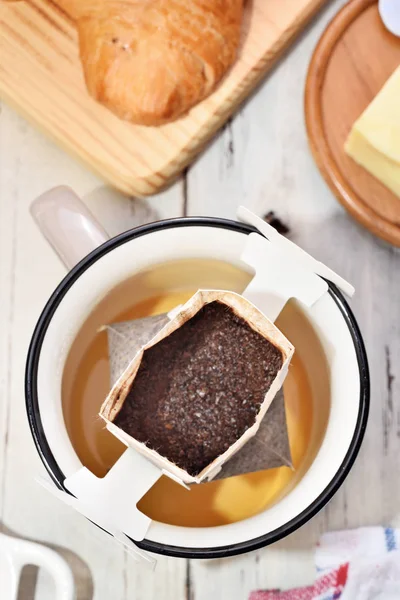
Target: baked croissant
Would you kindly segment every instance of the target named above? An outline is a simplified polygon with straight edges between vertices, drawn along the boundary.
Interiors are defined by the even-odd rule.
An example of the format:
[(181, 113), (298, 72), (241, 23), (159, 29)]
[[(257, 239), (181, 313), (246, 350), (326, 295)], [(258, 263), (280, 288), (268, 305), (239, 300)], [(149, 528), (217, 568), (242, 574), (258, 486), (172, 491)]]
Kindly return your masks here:
[(141, 125), (158, 125), (176, 119), (212, 92), (235, 59), (240, 37), (243, 0), (59, 0), (60, 5), (66, 5), (77, 21), (80, 43), (80, 52), (87, 86), (91, 95), (121, 118)]

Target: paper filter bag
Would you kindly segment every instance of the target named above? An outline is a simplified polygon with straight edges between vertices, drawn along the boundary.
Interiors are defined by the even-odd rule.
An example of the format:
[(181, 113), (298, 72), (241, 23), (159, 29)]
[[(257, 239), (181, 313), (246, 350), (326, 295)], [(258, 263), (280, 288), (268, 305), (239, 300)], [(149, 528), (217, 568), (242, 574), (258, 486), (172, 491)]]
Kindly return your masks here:
[[(214, 479), (219, 479), (284, 466), (292, 467), (292, 463), (288, 435), (285, 410), (283, 389), (281, 388), (275, 396), (267, 413), (267, 417), (262, 420), (257, 434), (230, 459), (225, 463)], [(168, 312), (160, 315), (124, 322), (115, 323), (105, 327), (108, 339), (110, 371), (110, 383), (112, 387), (128, 366), (133, 356), (151, 339), (156, 335), (169, 320)]]
[[(123, 442), (145, 456), (169, 475), (185, 483), (197, 483), (212, 479), (220, 472), (222, 465), (232, 458), (258, 432), (257, 444), (251, 450), (254, 455), (262, 446), (265, 450), (265, 436), (276, 437), (276, 428), (267, 423), (261, 428), (261, 423), (275, 395), (282, 386), (294, 348), (272, 322), (267, 319), (253, 304), (235, 292), (199, 290), (170, 320), (163, 314), (151, 320), (145, 319), (135, 321), (135, 336), (130, 337), (132, 346), (125, 346), (124, 359), (121, 353), (121, 345), (111, 358), (112, 377), (119, 377), (101, 409), (100, 415), (106, 422), (108, 429)], [(282, 357), (282, 365), (266, 394), (256, 416), (254, 424), (222, 454), (198, 474), (194, 476), (129, 435), (113, 422), (127, 397), (137, 374), (145, 351), (170, 335), (195, 315), (203, 306), (215, 300), (231, 308), (235, 314), (245, 321), (256, 331), (280, 350)], [(241, 473), (265, 468), (265, 459), (259, 460), (258, 453), (251, 461), (247, 459), (246, 464), (232, 465), (233, 472), (227, 468), (223, 476), (230, 476), (237, 473), (237, 468)], [(269, 458), (271, 466), (283, 462), (289, 465), (286, 426), (283, 422), (283, 429), (286, 443), (284, 448), (269, 450), (269, 454), (277, 455)], [(114, 344), (117, 339), (122, 339), (132, 325), (127, 322), (108, 328), (110, 342)], [(125, 366), (128, 351), (132, 351), (128, 367), (120, 374), (121, 369)], [(281, 406), (284, 416), (283, 400)], [(282, 460), (282, 450), (285, 454)], [(282, 410), (280, 416), (282, 421)]]

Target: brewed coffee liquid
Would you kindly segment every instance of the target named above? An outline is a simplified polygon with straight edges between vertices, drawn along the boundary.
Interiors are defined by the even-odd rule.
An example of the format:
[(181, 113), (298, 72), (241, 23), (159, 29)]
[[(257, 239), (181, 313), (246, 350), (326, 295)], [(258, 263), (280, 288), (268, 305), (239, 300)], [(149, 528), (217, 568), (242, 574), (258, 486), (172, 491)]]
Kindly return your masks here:
[[(328, 373), (317, 337), (303, 313), (292, 301), (285, 307), (276, 324), (296, 348), (284, 386), (285, 405), (292, 458), (295, 470), (284, 467), (193, 486), (190, 493), (164, 475), (138, 504), (139, 509), (154, 520), (176, 525), (199, 527), (220, 525), (239, 521), (257, 514), (287, 494), (308, 469), (321, 443), (329, 413), (329, 384)], [(251, 278), (249, 274), (222, 261), (183, 260), (165, 264), (131, 278), (111, 291), (99, 304), (87, 319), (73, 343), (67, 359), (63, 377), (62, 394), (64, 418), (73, 447), (83, 464), (99, 477), (105, 475), (125, 449), (124, 445), (105, 429), (104, 421), (97, 414), (110, 388), (107, 334), (98, 329), (105, 324), (164, 313), (187, 301), (197, 289), (223, 289), (242, 292)], [(306, 348), (318, 372), (318, 385), (310, 385), (302, 358), (302, 348)]]

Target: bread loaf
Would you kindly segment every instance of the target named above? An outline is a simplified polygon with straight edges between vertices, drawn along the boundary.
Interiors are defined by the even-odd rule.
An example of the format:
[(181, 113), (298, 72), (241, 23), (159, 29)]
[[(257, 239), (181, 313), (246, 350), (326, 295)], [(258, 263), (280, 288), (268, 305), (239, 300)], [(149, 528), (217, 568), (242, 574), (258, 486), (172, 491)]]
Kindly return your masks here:
[(158, 125), (176, 119), (212, 92), (235, 59), (239, 42), (242, 13), (242, 0), (58, 0), (76, 20), (79, 33), (81, 58), (86, 82), (90, 94), (121, 118), (141, 125)]

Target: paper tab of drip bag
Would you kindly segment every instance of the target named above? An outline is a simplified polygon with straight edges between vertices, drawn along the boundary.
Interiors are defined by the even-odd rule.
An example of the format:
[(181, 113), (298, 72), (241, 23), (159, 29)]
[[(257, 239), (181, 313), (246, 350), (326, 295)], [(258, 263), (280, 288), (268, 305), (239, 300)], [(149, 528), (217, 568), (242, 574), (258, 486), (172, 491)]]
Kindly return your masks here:
[(93, 502), (91, 497), (89, 503), (79, 500), (74, 496), (59, 489), (50, 481), (42, 477), (37, 477), (36, 480), (40, 485), (60, 501), (69, 506), (84, 517), (99, 526), (104, 532), (108, 533), (115, 542), (123, 546), (124, 548), (135, 561), (139, 560), (144, 562), (151, 568), (155, 568), (156, 560), (146, 553), (138, 548), (135, 544), (124, 532), (126, 529), (125, 522), (123, 528), (118, 528), (117, 520), (114, 519), (114, 514), (104, 513), (103, 509), (98, 509), (97, 505)]
[(243, 295), (251, 301), (270, 318), (274, 321), (290, 298), (296, 298), (310, 308), (328, 289), (328, 284), (321, 278), (326, 278), (336, 285), (342, 292), (351, 297), (354, 293), (354, 287), (324, 264), (318, 261), (295, 244), (280, 234), (270, 225), (242, 206), (238, 209), (237, 215), (240, 220), (254, 226), (261, 234), (250, 234), (244, 251), (242, 255), (242, 260), (254, 268), (256, 274)]
[(112, 522), (115, 529), (122, 531), (127, 535), (137, 541), (143, 540), (151, 522), (148, 517), (135, 508), (137, 503), (162, 475), (161, 471), (139, 454), (128, 448), (109, 471), (105, 477), (99, 478), (84, 467), (64, 481), (64, 486), (78, 499), (82, 506), (86, 506), (92, 510), (98, 524)]
[(255, 275), (243, 294), (249, 300), (254, 304), (270, 319), (274, 322), (290, 298), (296, 298), (309, 307), (325, 294), (328, 289), (328, 284), (313, 272), (296, 263), (282, 251), (279, 245), (269, 241), (259, 234), (253, 233), (248, 236), (247, 243), (241, 259), (255, 269)]

